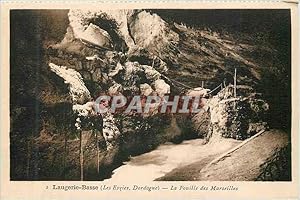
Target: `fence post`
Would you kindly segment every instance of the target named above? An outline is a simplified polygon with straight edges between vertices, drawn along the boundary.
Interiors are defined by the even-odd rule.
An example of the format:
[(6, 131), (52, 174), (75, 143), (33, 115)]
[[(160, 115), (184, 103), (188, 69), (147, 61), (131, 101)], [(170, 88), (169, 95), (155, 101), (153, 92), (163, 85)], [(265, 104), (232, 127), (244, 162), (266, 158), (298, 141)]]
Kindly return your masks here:
[(152, 68), (154, 68), (154, 64), (156, 57), (155, 55), (153, 58), (152, 64)]
[(100, 163), (99, 165), (100, 160), (99, 162), (100, 157), (99, 152), (99, 148), (98, 133), (100, 132), (96, 131), (95, 130), (96, 134), (96, 141), (97, 155), (97, 173), (99, 176), (100, 168), (99, 170), (100, 165), (99, 167)]
[(84, 160), (83, 156), (83, 152), (82, 137), (82, 132), (80, 129), (80, 179), (82, 182), (84, 178), (83, 171), (84, 171), (83, 168), (84, 167), (83, 164)]
[(67, 141), (68, 143), (67, 138), (67, 132), (68, 131), (64, 130), (65, 131), (64, 136), (64, 147), (63, 162), (63, 178), (65, 179), (66, 162), (67, 158)]
[[(237, 76), (237, 70), (235, 67), (234, 80), (234, 97), (235, 99), (237, 94), (236, 93), (236, 88), (237, 80), (236, 82)], [(236, 109), (236, 100), (234, 100), (234, 109)]]

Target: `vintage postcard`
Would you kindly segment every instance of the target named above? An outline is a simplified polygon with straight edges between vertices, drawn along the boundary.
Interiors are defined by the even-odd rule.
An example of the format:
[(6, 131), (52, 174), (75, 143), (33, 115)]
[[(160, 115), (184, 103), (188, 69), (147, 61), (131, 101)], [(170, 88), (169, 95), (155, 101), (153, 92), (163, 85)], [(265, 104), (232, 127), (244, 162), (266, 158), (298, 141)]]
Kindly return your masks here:
[(297, 56), (299, 52), (298, 2), (204, 2), (108, 3), (100, 2), (86, 3), (82, 2), (19, 3), (1, 2), (1, 175), (0, 198), (4, 200), (31, 199), (181, 199), (299, 199), (299, 175), (299, 73)]

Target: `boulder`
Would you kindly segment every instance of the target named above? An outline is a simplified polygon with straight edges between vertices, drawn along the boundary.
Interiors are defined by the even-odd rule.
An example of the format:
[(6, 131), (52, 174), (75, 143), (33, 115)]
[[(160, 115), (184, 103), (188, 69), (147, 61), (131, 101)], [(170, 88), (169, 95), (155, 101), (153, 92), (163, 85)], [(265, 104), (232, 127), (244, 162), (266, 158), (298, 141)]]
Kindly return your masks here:
[(167, 23), (160, 17), (156, 14), (151, 13), (146, 11), (142, 11), (130, 16), (128, 20), (128, 27), (133, 38), (137, 46), (147, 49), (148, 48), (154, 48), (154, 45), (157, 49), (165, 47), (170, 41), (179, 41), (179, 35), (168, 27)]
[(113, 84), (108, 90), (108, 94), (110, 95), (114, 95), (119, 94), (122, 90), (122, 85), (117, 83)]
[(68, 68), (64, 66), (59, 66), (52, 63), (50, 63), (49, 66), (51, 70), (52, 71), (62, 78), (63, 78), (65, 83), (68, 84), (69, 88), (69, 93), (72, 98), (73, 103), (84, 103), (91, 98), (90, 92), (89, 91), (85, 85), (83, 81), (83, 79), (80, 73), (73, 69)]
[(146, 78), (151, 81), (154, 81), (160, 79), (161, 75), (159, 72), (152, 67), (147, 65), (143, 65), (142, 67), (143, 67), (145, 74)]
[(154, 82), (154, 86), (155, 90), (159, 96), (164, 96), (165, 94), (169, 94), (170, 92), (170, 87), (163, 79), (159, 79)]
[(202, 87), (198, 87), (187, 91), (186, 95), (193, 97), (202, 97), (207, 96), (210, 91), (210, 89), (200, 88)]
[(125, 75), (124, 79), (126, 80), (130, 79), (133, 74), (138, 74), (138, 73), (143, 71), (143, 70), (140, 66), (138, 62), (126, 62), (125, 65)]
[(85, 42), (98, 46), (102, 48), (108, 49), (112, 49), (112, 44), (111, 39), (109, 35), (106, 31), (91, 23), (90, 23), (88, 27), (79, 37)]
[(140, 87), (141, 95), (149, 96), (153, 91), (153, 90), (149, 84), (145, 83), (143, 84), (141, 84)]
[[(90, 115), (93, 115), (93, 109), (94, 103), (92, 102), (88, 102), (82, 105), (80, 104), (74, 104), (72, 108), (75, 113), (77, 113), (78, 116), (86, 117)], [(75, 120), (78, 122), (80, 122), (80, 120), (78, 117), (79, 120)]]

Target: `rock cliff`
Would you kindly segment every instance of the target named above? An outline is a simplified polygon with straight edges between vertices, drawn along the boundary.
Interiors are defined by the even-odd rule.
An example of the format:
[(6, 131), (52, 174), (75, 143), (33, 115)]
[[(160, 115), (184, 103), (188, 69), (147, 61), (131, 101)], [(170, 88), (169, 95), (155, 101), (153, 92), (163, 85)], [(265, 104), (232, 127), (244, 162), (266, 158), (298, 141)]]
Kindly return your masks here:
[[(66, 11), (29, 11), (12, 13), (11, 88), (11, 160), (11, 176), (13, 180), (78, 180), (80, 176), (80, 152), (84, 155), (84, 180), (101, 180), (110, 176), (111, 171), (129, 157), (148, 151), (167, 141), (180, 142), (184, 139), (201, 137), (209, 139), (216, 136), (246, 139), (262, 129), (266, 129), (269, 123), (275, 120), (280, 127), (288, 128), (288, 116), (280, 117), (283, 113), (273, 108), (279, 105), (277, 100), (273, 100), (270, 90), (262, 86), (270, 80), (265, 78), (265, 73), (274, 80), (278, 80), (279, 90), (285, 95), (279, 96), (281, 100), (289, 99), (288, 84), (281, 84), (289, 74), (287, 65), (272, 65), (279, 61), (281, 54), (271, 48), (271, 43), (267, 40), (261, 45), (256, 43), (257, 37), (244, 34), (239, 35), (234, 31), (219, 31), (208, 28), (191, 27), (170, 16), (171, 20), (165, 19), (159, 10), (70, 10)], [(120, 113), (113, 115), (108, 113), (101, 119), (96, 116), (90, 116), (91, 110), (90, 101), (94, 101), (102, 94), (131, 96), (138, 95), (198, 95), (198, 88), (204, 89), (201, 95), (206, 97), (204, 110), (194, 115), (169, 115), (153, 113), (145, 117), (133, 114), (127, 115)], [(234, 68), (238, 71), (237, 84), (237, 96), (233, 96), (233, 82)], [(264, 58), (260, 54), (272, 55), (272, 59)], [(222, 83), (222, 89), (212, 90)], [(267, 112), (279, 114), (276, 118)], [(24, 26), (26, 34), (20, 35)]]

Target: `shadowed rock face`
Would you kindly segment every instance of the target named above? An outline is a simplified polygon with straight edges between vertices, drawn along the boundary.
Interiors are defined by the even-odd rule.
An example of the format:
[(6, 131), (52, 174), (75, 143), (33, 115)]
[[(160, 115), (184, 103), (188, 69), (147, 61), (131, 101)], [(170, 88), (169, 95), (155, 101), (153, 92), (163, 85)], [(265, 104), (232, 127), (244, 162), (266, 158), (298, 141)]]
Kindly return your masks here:
[(260, 175), (253, 180), (260, 181), (288, 181), (292, 180), (291, 165), (291, 145), (289, 142), (289, 144), (284, 146), (284, 147), (277, 148), (270, 157), (266, 159), (264, 164), (260, 166)]
[[(13, 11), (11, 15), (11, 47), (11, 152), (13, 156), (11, 166), (11, 178), (17, 180), (48, 179), (65, 180), (63, 179), (77, 180), (79, 171), (78, 152), (79, 145), (78, 136), (73, 126), (76, 118), (72, 110), (72, 103), (67, 84), (49, 69), (49, 63), (75, 70), (80, 73), (91, 97), (96, 98), (101, 92), (118, 93), (130, 95), (143, 93), (148, 95), (152, 92), (178, 94), (186, 92), (186, 88), (174, 81), (179, 81), (193, 88), (200, 87), (203, 80), (205, 88), (213, 88), (225, 79), (225, 84), (231, 83), (234, 69), (238, 69), (238, 84), (247, 84), (252, 86), (254, 90), (269, 91), (259, 86), (267, 82), (264, 75), (270, 72), (273, 82), (284, 81), (283, 77), (290, 76), (284, 64), (274, 65), (281, 57), (266, 40), (260, 46), (256, 36), (245, 34), (238, 35), (233, 32), (225, 32), (204, 28), (189, 27), (177, 21), (168, 21), (153, 12), (137, 10), (97, 11), (93, 12), (72, 10), (70, 11)], [(177, 116), (175, 121), (168, 116), (154, 116), (146, 119), (116, 115), (116, 123), (122, 134), (112, 151), (106, 151), (105, 138), (98, 134), (87, 132), (84, 137), (87, 141), (85, 145), (86, 179), (103, 179), (130, 154), (134, 155), (151, 150), (164, 141), (180, 141), (185, 138), (195, 138), (190, 119), (184, 116)], [(96, 143), (100, 145), (100, 167), (103, 173), (96, 176)], [(90, 31), (87, 35), (94, 35), (88, 40), (82, 40), (81, 35)], [(200, 129), (204, 129), (199, 135), (204, 136), (209, 125), (203, 124)], [(286, 89), (279, 98), (288, 99), (289, 89)], [(288, 88), (289, 83), (282, 84), (280, 88)], [(165, 130), (175, 130), (174, 134), (166, 133)], [(220, 134), (227, 137), (235, 137), (239, 134), (229, 135)], [(259, 104), (253, 96), (253, 105)], [(249, 98), (246, 102), (247, 106), (252, 105)], [(277, 105), (270, 104), (270, 111)], [(209, 116), (203, 116), (199, 119), (207, 119)], [(141, 125), (136, 129), (137, 121)], [(232, 108), (231, 104), (224, 110)], [(65, 156), (58, 156), (63, 152)], [(246, 134), (245, 138), (253, 133)], [(278, 112), (281, 119), (282, 113)]]

